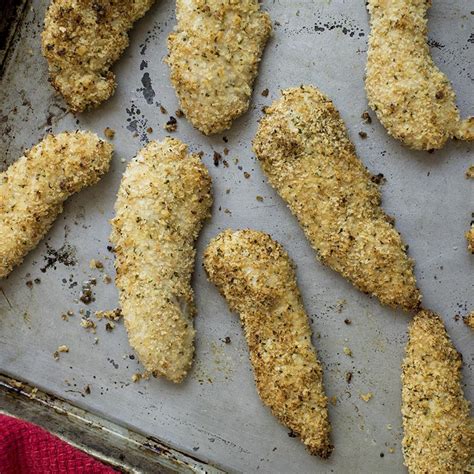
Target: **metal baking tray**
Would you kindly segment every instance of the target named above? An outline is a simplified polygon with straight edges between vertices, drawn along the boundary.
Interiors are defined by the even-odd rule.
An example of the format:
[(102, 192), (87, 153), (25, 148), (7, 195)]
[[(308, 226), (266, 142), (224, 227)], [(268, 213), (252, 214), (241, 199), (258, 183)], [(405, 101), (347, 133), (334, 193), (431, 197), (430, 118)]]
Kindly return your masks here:
[[(194, 281), (198, 310), (195, 366), (182, 386), (155, 379), (132, 384), (131, 376), (141, 369), (128, 344), (122, 323), (109, 333), (100, 321), (95, 335), (81, 327), (79, 312), (112, 309), (118, 305), (115, 285), (102, 282), (102, 272), (88, 268), (91, 258), (103, 262), (105, 273), (114, 276), (113, 255), (107, 248), (115, 197), (125, 165), (148, 140), (164, 138), (164, 125), (179, 107), (164, 63), (166, 39), (175, 24), (174, 1), (160, 0), (131, 32), (129, 48), (114, 68), (119, 83), (114, 97), (95, 111), (73, 117), (49, 85), (46, 63), (40, 52), (40, 36), (47, 0), (28, 1), (6, 53), (0, 87), (0, 166), (5, 167), (48, 132), (82, 128), (102, 134), (106, 126), (115, 130), (115, 154), (111, 171), (99, 184), (71, 198), (48, 236), (0, 286), (0, 372), (34, 386), (93, 416), (158, 441), (189, 459), (230, 472), (299, 473), (404, 472), (401, 450), (400, 371), (409, 316), (380, 306), (378, 302), (358, 292), (339, 275), (319, 264), (295, 219), (265, 181), (250, 146), (263, 107), (279, 96), (279, 89), (306, 83), (315, 84), (331, 97), (342, 114), (359, 155), (372, 173), (383, 173), (387, 180), (383, 188), (384, 206), (403, 235), (416, 262), (416, 272), (426, 306), (442, 314), (453, 340), (465, 359), (464, 380), (467, 398), (473, 397), (473, 336), (459, 317), (473, 309), (474, 258), (467, 253), (464, 235), (470, 224), (474, 201), (474, 185), (463, 177), (472, 160), (472, 145), (454, 141), (433, 154), (410, 151), (389, 137), (371, 112), (372, 124), (365, 124), (360, 115), (368, 109), (363, 84), (368, 32), (368, 16), (363, 2), (348, 0), (274, 0), (261, 3), (274, 20), (274, 34), (265, 51), (251, 107), (225, 134), (208, 138), (193, 129), (185, 118), (178, 118), (178, 128), (174, 135), (189, 144), (192, 150), (205, 152), (203, 159), (212, 174), (215, 201), (212, 220), (206, 224), (198, 243), (198, 256)], [(335, 450), (328, 462), (311, 456), (265, 408), (256, 394), (246, 346), (237, 316), (231, 314), (213, 286), (207, 282), (202, 267), (202, 252), (211, 237), (228, 227), (265, 230), (284, 245), (297, 265), (297, 275), (324, 370), (326, 392), (332, 399), (330, 410)], [(434, 59), (452, 80), (463, 115), (473, 114), (474, 16), (468, 0), (434, 1), (429, 18), (430, 43)], [(95, 277), (94, 301), (86, 305), (79, 300), (83, 283)], [(53, 352), (65, 343), (71, 350), (54, 361)], [(228, 164), (213, 165), (213, 152), (221, 153)], [(359, 395), (371, 392), (374, 398), (365, 403)], [(60, 316), (70, 310), (76, 314), (66, 321)], [(350, 385), (345, 381), (347, 371), (354, 372)], [(6, 398), (1, 398), (0, 408), (8, 411)], [(344, 345), (352, 350), (353, 358), (343, 353)], [(359, 130), (367, 133), (366, 140), (359, 136)], [(269, 88), (268, 98), (260, 93)]]

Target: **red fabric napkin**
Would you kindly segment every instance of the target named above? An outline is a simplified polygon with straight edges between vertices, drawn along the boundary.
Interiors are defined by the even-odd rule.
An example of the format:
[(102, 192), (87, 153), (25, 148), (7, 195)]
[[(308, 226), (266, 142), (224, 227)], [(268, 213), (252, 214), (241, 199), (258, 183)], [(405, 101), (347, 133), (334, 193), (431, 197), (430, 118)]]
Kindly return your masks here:
[(28, 422), (0, 414), (0, 474), (116, 474), (117, 472), (94, 459), (90, 456), (75, 448), (39, 427)]

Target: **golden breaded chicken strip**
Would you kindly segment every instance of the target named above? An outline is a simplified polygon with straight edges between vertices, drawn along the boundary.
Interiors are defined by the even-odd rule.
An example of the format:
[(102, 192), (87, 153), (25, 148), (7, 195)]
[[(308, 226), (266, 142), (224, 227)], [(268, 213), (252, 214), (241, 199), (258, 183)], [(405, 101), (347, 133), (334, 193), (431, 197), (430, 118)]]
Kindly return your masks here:
[(50, 81), (56, 90), (62, 94), (71, 111), (79, 112), (96, 107), (114, 93), (116, 85), (114, 73), (109, 69), (115, 63), (129, 44), (128, 32), (136, 21), (144, 15), (153, 4), (155, 0), (52, 0), (45, 18), (45, 26), (42, 36), (42, 51), (49, 64)]
[(292, 264), (285, 250), (267, 234), (251, 230), (235, 231), (226, 230), (211, 241), (205, 254), (204, 265), (210, 279), (226, 299), (231, 310), (239, 313), (248, 344), (258, 392), (262, 400), (279, 420), (299, 436), (311, 453), (326, 459), (331, 454), (330, 431), (326, 396), (324, 392), (322, 369), (311, 341), (311, 330), (301, 298)]
[(368, 0), (371, 30), (369, 41), (368, 58), (366, 76), (366, 89), (370, 106), (375, 112), (389, 134), (411, 148), (421, 150), (440, 149), (447, 140), (454, 137), (464, 140), (474, 140), (474, 116), (462, 121), (455, 102), (456, 97), (448, 78), (437, 68), (431, 57), (427, 40), (427, 23), (426, 14), (432, 0)]
[(50, 229), (58, 215), (62, 212), (64, 202), (68, 197), (86, 187), (95, 184), (108, 171), (113, 149), (111, 145), (99, 139), (95, 134), (88, 132), (66, 132), (55, 135), (47, 135), (43, 140), (28, 151), (0, 175), (0, 278), (7, 276), (15, 266), (21, 263), (26, 255), (34, 248)]
[(269, 181), (287, 203), (298, 219), (307, 237), (323, 263), (340, 273), (362, 291), (374, 295), (384, 304), (409, 310), (418, 307), (421, 297), (413, 271), (413, 261), (406, 256), (406, 247), (391, 220), (380, 207), (381, 197), (379, 188), (356, 155), (354, 147), (347, 135), (345, 126), (332, 102), (312, 86), (283, 90), (283, 97), (266, 109), (266, 115), (261, 121), (254, 142), (254, 150)]
[(474, 452), (474, 424), (470, 414), (470, 403), (464, 398), (461, 381), (462, 358), (453, 345), (440, 318), (430, 311), (422, 310), (415, 317), (411, 323), (409, 331), (409, 337), (402, 369), (402, 408), (404, 435), (402, 442), (405, 464), (411, 474), (437, 474), (474, 472), (472, 463)]
[(270, 18), (267, 13), (261, 13), (258, 0), (176, 0), (178, 26), (168, 39), (169, 54), (167, 61), (171, 70), (171, 80), (179, 98), (181, 109), (194, 126), (206, 135), (222, 132), (230, 127), (233, 120), (248, 110), (253, 85), (264, 48), (272, 30)]
[(205, 219), (209, 217), (212, 203), (210, 178), (207, 170), (197, 155), (189, 155), (186, 145), (175, 139), (167, 138), (161, 142), (151, 141), (129, 164), (124, 174), (115, 207), (116, 216), (112, 221), (111, 240), (115, 247), (116, 283), (120, 292), (120, 301), (130, 343), (137, 353), (146, 370), (157, 376), (162, 375), (176, 383), (183, 381), (192, 363), (194, 348), (194, 337), (193, 318), (195, 314), (194, 298), (191, 281), (195, 260), (194, 244)]

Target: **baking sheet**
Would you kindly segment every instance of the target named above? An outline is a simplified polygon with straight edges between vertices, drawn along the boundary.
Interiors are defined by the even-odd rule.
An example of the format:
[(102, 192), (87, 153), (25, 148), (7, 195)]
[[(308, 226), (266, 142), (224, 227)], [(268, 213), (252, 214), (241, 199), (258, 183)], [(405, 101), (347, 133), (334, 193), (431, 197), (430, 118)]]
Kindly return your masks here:
[[(206, 225), (199, 240), (194, 286), (198, 308), (195, 364), (189, 378), (180, 386), (154, 379), (133, 384), (130, 377), (141, 368), (130, 349), (122, 323), (109, 333), (101, 321), (94, 335), (81, 328), (79, 310), (91, 311), (116, 308), (117, 294), (113, 284), (103, 284), (100, 272), (89, 268), (91, 258), (103, 262), (106, 273), (113, 276), (113, 256), (107, 249), (114, 200), (125, 165), (148, 140), (165, 137), (164, 125), (178, 107), (167, 66), (161, 61), (166, 54), (166, 38), (175, 23), (173, 1), (160, 0), (131, 33), (130, 46), (114, 68), (119, 82), (115, 96), (96, 111), (72, 117), (47, 82), (47, 66), (40, 53), (40, 35), (47, 1), (32, 0), (13, 44), (0, 87), (0, 166), (8, 165), (48, 132), (82, 128), (102, 134), (105, 127), (115, 129), (115, 155), (110, 173), (97, 185), (71, 198), (49, 235), (0, 286), (0, 371), (24, 379), (79, 406), (158, 439), (175, 448), (232, 472), (298, 473), (315, 472), (404, 472), (401, 450), (400, 367), (409, 316), (383, 307), (354, 289), (337, 274), (319, 264), (296, 221), (264, 179), (250, 147), (262, 108), (279, 96), (279, 89), (311, 82), (331, 97), (341, 112), (359, 155), (372, 173), (383, 173), (388, 181), (383, 187), (384, 207), (395, 219), (416, 261), (416, 272), (426, 306), (440, 313), (465, 361), (464, 377), (466, 396), (473, 399), (473, 336), (458, 317), (473, 309), (473, 258), (467, 254), (464, 233), (469, 227), (474, 201), (474, 185), (463, 177), (472, 160), (472, 145), (456, 142), (433, 154), (409, 151), (390, 138), (372, 114), (372, 125), (364, 124), (360, 116), (367, 108), (363, 82), (369, 21), (364, 3), (348, 0), (264, 1), (261, 6), (271, 14), (276, 29), (264, 55), (250, 111), (234, 123), (232, 130), (212, 138), (204, 137), (181, 118), (174, 135), (205, 154), (203, 159), (212, 174), (215, 200), (212, 220)], [(266, 231), (283, 244), (297, 265), (297, 274), (324, 370), (327, 395), (334, 398), (330, 410), (335, 450), (329, 462), (310, 456), (298, 439), (292, 438), (261, 403), (255, 390), (246, 346), (237, 316), (230, 314), (223, 299), (205, 277), (200, 260), (207, 241), (222, 229), (250, 227)], [(474, 18), (471, 1), (433, 1), (429, 26), (433, 58), (453, 82), (463, 114), (473, 113)], [(83, 282), (96, 277), (95, 301), (85, 306), (79, 299)], [(228, 167), (213, 165), (213, 151), (223, 154), (224, 147), (229, 148)], [(55, 361), (52, 353), (63, 343), (71, 349)], [(76, 314), (66, 322), (60, 316), (70, 309)], [(373, 392), (373, 398), (366, 404), (359, 395)], [(345, 373), (353, 371), (352, 383), (346, 384)], [(352, 359), (343, 353), (344, 345), (352, 350)], [(369, 137), (362, 139), (357, 132), (365, 131)], [(90, 385), (91, 393), (85, 395), (84, 386)], [(268, 87), (268, 98), (260, 95)], [(161, 114), (160, 104), (169, 111)]]

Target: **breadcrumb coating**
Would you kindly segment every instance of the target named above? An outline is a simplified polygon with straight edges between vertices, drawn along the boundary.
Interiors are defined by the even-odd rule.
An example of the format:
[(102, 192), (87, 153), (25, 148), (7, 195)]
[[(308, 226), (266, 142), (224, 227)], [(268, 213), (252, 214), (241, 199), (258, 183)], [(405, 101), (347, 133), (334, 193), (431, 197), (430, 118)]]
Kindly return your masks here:
[(260, 12), (258, 0), (177, 0), (176, 7), (178, 24), (175, 30), (168, 38), (169, 55), (167, 59), (171, 72), (171, 80), (179, 98), (181, 109), (194, 126), (206, 135), (218, 133), (231, 127), (233, 120), (247, 111), (263, 50), (272, 30), (269, 14)]
[(432, 0), (368, 0), (371, 30), (369, 44), (366, 77), (366, 88), (369, 104), (390, 135), (401, 141), (410, 148), (421, 150), (429, 150), (442, 148), (446, 141), (454, 137), (463, 140), (474, 140), (474, 116), (461, 121), (454, 91), (447, 77), (437, 68), (432, 59), (427, 41), (427, 12)]
[(167, 138), (161, 142), (151, 141), (128, 165), (121, 183), (115, 207), (116, 216), (112, 221), (111, 240), (115, 247), (116, 283), (120, 293), (120, 301), (130, 343), (146, 370), (157, 376), (161, 375), (176, 383), (182, 382), (191, 366), (194, 352), (194, 335), (193, 318), (195, 314), (194, 297), (191, 281), (195, 260), (194, 243), (206, 218), (210, 217), (212, 203), (211, 190), (211, 180), (207, 170), (197, 155), (189, 155), (185, 144), (175, 139)]
[(466, 232), (466, 237), (468, 245), (468, 251), (474, 254), (474, 222), (471, 226), (470, 230)]
[(128, 32), (136, 21), (144, 15), (153, 4), (155, 0), (52, 0), (45, 17), (45, 26), (42, 36), (42, 52), (48, 62), (51, 83), (58, 92), (62, 94), (71, 111), (79, 112), (96, 107), (114, 93), (116, 85), (114, 73), (109, 69), (118, 59), (129, 44)]
[(417, 308), (421, 299), (413, 271), (413, 262), (406, 254), (406, 247), (391, 220), (381, 208), (381, 194), (378, 186), (357, 156), (353, 145), (347, 135), (345, 126), (332, 102), (319, 91), (310, 85), (283, 91), (283, 97), (273, 103), (260, 123), (254, 142), (254, 150), (268, 179), (298, 219), (306, 235), (321, 261), (345, 277), (363, 292), (374, 295), (383, 303), (393, 307), (398, 306), (406, 310)]
[(311, 330), (301, 298), (292, 264), (284, 248), (265, 233), (250, 230), (234, 231), (227, 230), (211, 241), (205, 254), (204, 265), (210, 279), (226, 299), (231, 310), (239, 313), (248, 344), (258, 392), (265, 405), (269, 406), (275, 416), (301, 438), (311, 453), (326, 459), (331, 454), (330, 431), (327, 404), (328, 400), (324, 392), (322, 369), (311, 341)]
[(473, 330), (474, 330), (474, 311), (471, 311), (468, 315), (463, 318), (464, 323)]
[(0, 278), (7, 276), (13, 268), (21, 263), (28, 252), (35, 248), (52, 226), (56, 218), (63, 211), (63, 203), (68, 197), (86, 187), (95, 184), (108, 171), (113, 149), (111, 145), (99, 139), (95, 134), (88, 132), (66, 132), (56, 135), (47, 135), (43, 140), (28, 151), (0, 175)]
[[(467, 231), (465, 235), (467, 240), (467, 245), (468, 251), (474, 254), (474, 221), (473, 223), (472, 221), (470, 230)], [(471, 165), (468, 169), (465, 174), (467, 179), (474, 179), (474, 165)], [(474, 326), (474, 321), (473, 323), (473, 328)]]
[(453, 345), (439, 316), (427, 310), (422, 310), (414, 317), (409, 330), (409, 339), (402, 368), (402, 408), (404, 435), (402, 443), (405, 463), (410, 473), (417, 474), (447, 473), (460, 474), (473, 471), (474, 439), (474, 424), (470, 414), (470, 403), (464, 398), (461, 381), (462, 358)]

